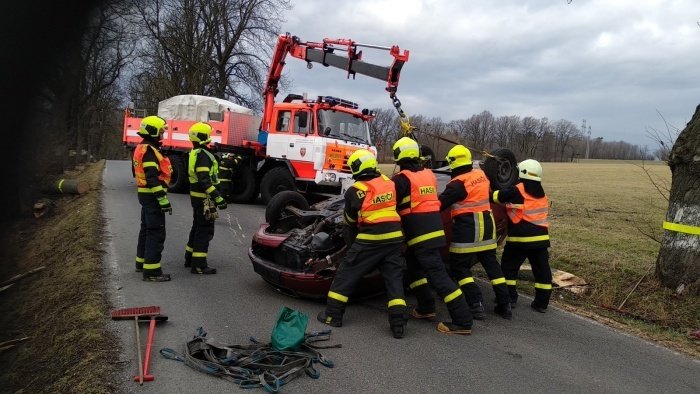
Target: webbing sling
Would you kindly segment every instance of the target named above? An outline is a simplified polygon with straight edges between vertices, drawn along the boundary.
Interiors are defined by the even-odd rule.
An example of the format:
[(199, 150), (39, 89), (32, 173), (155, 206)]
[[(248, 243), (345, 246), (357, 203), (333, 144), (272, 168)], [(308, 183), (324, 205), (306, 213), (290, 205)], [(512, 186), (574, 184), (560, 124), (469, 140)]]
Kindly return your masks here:
[(322, 346), (316, 345), (315, 342), (330, 340), (330, 330), (318, 332), (307, 333), (300, 351), (296, 352), (288, 351), (278, 351), (272, 348), (270, 344), (261, 343), (251, 337), (251, 345), (224, 345), (216, 343), (210, 338), (206, 338), (206, 333), (201, 327), (196, 330), (194, 338), (186, 343), (184, 355), (169, 348), (160, 349), (160, 354), (166, 358), (182, 362), (186, 365), (198, 371), (220, 377), (229, 380), (243, 388), (264, 388), (267, 392), (274, 393), (278, 392), (282, 386), (304, 373), (315, 379), (320, 377), (320, 373), (315, 369), (314, 364), (319, 363), (329, 368), (334, 366), (333, 362), (322, 355), (317, 349), (341, 347), (341, 344)]

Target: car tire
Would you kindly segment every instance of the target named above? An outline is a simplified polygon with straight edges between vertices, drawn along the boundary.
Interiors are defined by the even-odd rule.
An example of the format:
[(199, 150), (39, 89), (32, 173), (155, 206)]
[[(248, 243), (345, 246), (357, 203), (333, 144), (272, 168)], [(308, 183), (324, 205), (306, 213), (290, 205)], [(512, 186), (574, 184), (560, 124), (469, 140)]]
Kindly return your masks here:
[(296, 191), (295, 179), (286, 167), (276, 167), (271, 169), (264, 175), (260, 184), (260, 193), (264, 204), (269, 204), (272, 198), (277, 194), (283, 191)]
[(490, 182), (492, 190), (501, 190), (515, 185), (519, 179), (517, 169), (517, 162), (514, 154), (511, 150), (504, 148), (497, 148), (489, 153), (494, 157), (488, 156), (483, 162), (481, 166)]
[(186, 158), (179, 154), (168, 155), (172, 169), (171, 180), (168, 186), (168, 190), (173, 193), (183, 193), (188, 191), (189, 180), (188, 179)]
[(233, 171), (232, 182), (232, 189), (231, 193), (227, 198), (230, 202), (237, 203), (249, 203), (255, 201), (259, 193), (259, 186), (256, 179), (254, 170), (247, 165), (242, 165)]
[(271, 198), (265, 210), (265, 219), (268, 224), (270, 229), (275, 232), (284, 233), (288, 231), (292, 228), (300, 225), (297, 217), (285, 212), (286, 207), (291, 206), (304, 210), (309, 210), (309, 204), (303, 195), (295, 191), (281, 191)]

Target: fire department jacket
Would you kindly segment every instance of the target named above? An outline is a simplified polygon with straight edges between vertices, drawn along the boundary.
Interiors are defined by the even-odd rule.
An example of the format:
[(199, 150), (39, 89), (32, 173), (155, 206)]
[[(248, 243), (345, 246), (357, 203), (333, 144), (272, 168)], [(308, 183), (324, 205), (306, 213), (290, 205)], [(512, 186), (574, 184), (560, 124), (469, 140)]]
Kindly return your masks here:
[(369, 244), (390, 244), (403, 242), (403, 234), (401, 230), (401, 220), (396, 209), (396, 193), (394, 183), (387, 177), (378, 173), (372, 173), (361, 177), (345, 192), (345, 202), (344, 217), (346, 225), (346, 232), (345, 236), (346, 242), (355, 235), (353, 242)]
[(439, 248), (445, 246), (446, 242), (440, 211), (440, 203), (438, 199), (436, 178), (432, 171), (424, 168), (419, 163), (411, 163), (402, 167), (402, 171), (394, 176), (392, 180), (396, 186), (398, 209), (402, 221), (402, 225), (408, 247), (419, 246), (429, 248)]
[(190, 152), (188, 166), (188, 171), (190, 186), (190, 196), (198, 198), (206, 198), (208, 194), (212, 200), (221, 195), (215, 186), (219, 184), (218, 177), (219, 167), (216, 159), (212, 153), (205, 147), (197, 147)]
[(547, 214), (548, 200), (540, 182), (529, 180), (522, 180), (516, 186), (498, 191), (496, 191), (491, 195), (494, 202), (506, 204), (506, 208), (509, 213), (508, 232), (505, 244), (529, 249), (546, 248), (550, 246), (548, 231), (548, 226), (534, 224), (526, 220), (520, 220), (516, 223), (513, 222), (513, 214), (518, 210), (524, 211), (525, 210), (533, 211), (533, 207), (523, 206), (526, 202), (526, 196), (528, 201), (539, 200), (540, 207), (534, 207), (538, 211), (544, 211), (535, 214), (543, 217), (546, 222)]
[(166, 194), (171, 171), (170, 165), (170, 161), (158, 151), (159, 145), (157, 142), (144, 137), (142, 143), (138, 144), (134, 151), (132, 161), (134, 175), (137, 179), (138, 193), (151, 193), (158, 197)]
[(477, 212), (468, 212), (455, 214), (457, 209), (462, 210), (461, 208), (453, 208), (453, 205), (462, 205), (469, 195), (465, 183), (457, 178), (472, 171), (480, 172), (476, 178), (482, 186), (485, 181), (488, 190), (488, 180), (481, 170), (473, 170), (471, 165), (456, 168), (452, 172), (452, 178), (439, 198), (441, 205), (441, 210), (453, 209), (452, 214), (453, 225), (450, 252), (455, 253), (474, 253), (497, 249), (496, 236), (496, 225), (488, 204), (489, 192), (485, 194), (486, 208)]

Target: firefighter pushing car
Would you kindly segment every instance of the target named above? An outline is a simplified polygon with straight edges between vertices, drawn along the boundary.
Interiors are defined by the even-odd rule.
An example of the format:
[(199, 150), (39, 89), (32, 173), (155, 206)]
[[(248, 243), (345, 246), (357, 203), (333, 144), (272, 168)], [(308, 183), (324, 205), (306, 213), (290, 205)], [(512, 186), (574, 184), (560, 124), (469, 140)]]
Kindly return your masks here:
[(390, 327), (394, 338), (402, 338), (405, 334), (407, 316), (403, 285), (403, 276), (406, 266), (402, 253), (404, 237), (401, 228), (401, 219), (397, 211), (396, 191), (393, 181), (378, 172), (376, 157), (368, 150), (361, 149), (354, 152), (348, 159), (347, 163), (351, 170), (355, 183), (346, 191), (344, 215), (346, 225), (344, 230), (350, 234), (345, 238), (354, 239), (347, 251), (328, 292), (326, 309), (320, 312), (317, 317), (320, 322), (335, 327), (341, 327), (345, 308), (357, 284), (363, 276), (378, 268), (384, 279), (388, 301), (388, 310)]
[(453, 322), (440, 322), (436, 328), (443, 333), (467, 335), (471, 333), (472, 317), (465, 298), (460, 288), (449, 276), (439, 250), (446, 245), (446, 238), (440, 213), (440, 202), (438, 198), (436, 177), (430, 169), (425, 169), (421, 162), (419, 144), (414, 140), (404, 136), (393, 145), (394, 160), (400, 167), (401, 171), (392, 178), (396, 188), (399, 214), (406, 239), (407, 249), (405, 255), (408, 267), (409, 286), (416, 295), (418, 306), (410, 313), (414, 318), (423, 319), (435, 317), (435, 301), (429, 287), (433, 287), (445, 303)]
[(456, 145), (448, 153), (447, 160), (451, 169), (452, 178), (439, 198), (441, 205), (441, 210), (450, 209), (453, 222), (451, 243), (449, 248), (451, 271), (465, 294), (475, 319), (484, 319), (484, 313), (482, 295), (471, 273), (471, 268), (477, 259), (485, 270), (495, 292), (497, 305), (494, 311), (505, 319), (512, 319), (510, 298), (505, 278), (496, 258), (497, 239), (495, 222), (490, 207), (490, 182), (482, 170), (473, 168), (472, 164), (471, 151), (462, 145)]
[(549, 201), (541, 185), (542, 169), (540, 163), (535, 160), (529, 159), (518, 164), (520, 182), (511, 188), (493, 192), (493, 202), (506, 204), (508, 219), (508, 230), (501, 264), (509, 291), (511, 305), (515, 306), (518, 298), (517, 283), (518, 272), (525, 259), (529, 260), (535, 279), (535, 297), (530, 306), (535, 310), (544, 314), (548, 306), (552, 290), (552, 276), (549, 264), (548, 248), (550, 244), (548, 230), (549, 225), (548, 218)]

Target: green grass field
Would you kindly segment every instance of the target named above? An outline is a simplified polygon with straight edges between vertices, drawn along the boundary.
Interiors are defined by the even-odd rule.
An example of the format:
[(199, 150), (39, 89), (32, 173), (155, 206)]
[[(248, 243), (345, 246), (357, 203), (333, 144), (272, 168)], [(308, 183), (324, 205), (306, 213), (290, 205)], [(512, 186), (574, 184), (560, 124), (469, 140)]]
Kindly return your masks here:
[[(576, 296), (564, 290), (555, 291), (554, 301), (561, 306), (574, 308), (580, 312), (700, 357), (700, 343), (688, 338), (688, 331), (700, 329), (700, 299), (696, 297), (678, 298), (671, 291), (660, 286), (654, 276), (654, 266), (659, 248), (659, 242), (663, 233), (661, 227), (667, 207), (667, 197), (671, 182), (670, 168), (660, 162), (589, 161), (576, 163), (543, 163), (543, 186), (551, 201), (550, 219), (551, 249), (551, 267), (579, 275), (590, 284), (586, 295)], [(624, 314), (608, 310), (618, 307), (648, 270), (648, 274), (624, 305)], [(380, 167), (385, 174), (392, 174), (394, 164), (384, 164)], [(523, 284), (523, 290), (531, 290), (531, 285)]]

